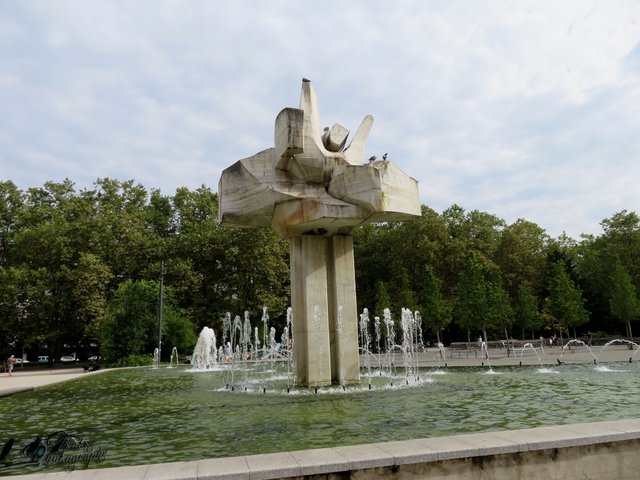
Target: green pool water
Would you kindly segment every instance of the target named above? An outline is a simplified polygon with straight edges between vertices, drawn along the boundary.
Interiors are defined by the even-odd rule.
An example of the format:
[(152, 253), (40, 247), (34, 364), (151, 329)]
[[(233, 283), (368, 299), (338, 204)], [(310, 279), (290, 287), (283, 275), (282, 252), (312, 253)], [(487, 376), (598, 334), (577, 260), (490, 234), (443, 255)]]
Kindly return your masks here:
[[(100, 458), (90, 459), (88, 468), (180, 461), (448, 435), (463, 433), (640, 417), (640, 363), (602, 366), (569, 365), (543, 370), (533, 367), (448, 369), (444, 371), (424, 370), (406, 386), (404, 377), (389, 378), (373, 377), (371, 391), (366, 377), (359, 388), (310, 390), (293, 388), (287, 394), (286, 372), (279, 372), (282, 380), (262, 381), (262, 374), (236, 374), (233, 379), (234, 391), (225, 387), (231, 380), (228, 372), (189, 372), (186, 368), (126, 369), (110, 371), (0, 399), (0, 448), (14, 438), (13, 448), (0, 463), (0, 475), (56, 471), (73, 465), (77, 470), (85, 466), (80, 459), (63, 464), (33, 460), (21, 452), (38, 436), (54, 438), (53, 432), (63, 431), (86, 443), (77, 449), (77, 453), (101, 452)], [(68, 449), (57, 453), (69, 456), (74, 452)]]

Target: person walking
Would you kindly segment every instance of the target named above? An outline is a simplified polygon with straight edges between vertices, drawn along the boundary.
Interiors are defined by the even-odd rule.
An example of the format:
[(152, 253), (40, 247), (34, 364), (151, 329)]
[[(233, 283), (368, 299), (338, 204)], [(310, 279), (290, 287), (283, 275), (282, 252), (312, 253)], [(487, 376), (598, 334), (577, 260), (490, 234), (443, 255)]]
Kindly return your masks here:
[(16, 359), (14, 355), (11, 355), (7, 360), (8, 375), (11, 376), (12, 376), (12, 372), (15, 364), (16, 363)]

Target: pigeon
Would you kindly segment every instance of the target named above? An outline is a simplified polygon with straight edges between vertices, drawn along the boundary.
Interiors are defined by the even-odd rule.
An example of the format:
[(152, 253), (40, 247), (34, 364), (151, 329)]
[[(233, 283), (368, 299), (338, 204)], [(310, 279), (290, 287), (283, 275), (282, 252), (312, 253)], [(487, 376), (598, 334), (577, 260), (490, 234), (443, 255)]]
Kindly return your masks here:
[(388, 153), (384, 153), (383, 158), (382, 156), (383, 160), (387, 161), (385, 160), (387, 160)]
[(306, 78), (304, 78), (301, 80), (305, 83), (310, 83), (310, 80)]
[(376, 156), (371, 156), (373, 157), (370, 157), (368, 161), (370, 162), (368, 163), (371, 163), (376, 160)]

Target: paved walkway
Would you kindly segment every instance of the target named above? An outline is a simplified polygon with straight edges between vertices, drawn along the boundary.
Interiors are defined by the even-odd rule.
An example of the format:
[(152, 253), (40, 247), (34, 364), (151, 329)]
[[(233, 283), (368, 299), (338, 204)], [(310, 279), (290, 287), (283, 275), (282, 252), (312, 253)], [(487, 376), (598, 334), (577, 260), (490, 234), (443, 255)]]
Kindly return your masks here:
[[(640, 353), (632, 357), (638, 350), (630, 350), (626, 344), (612, 345), (603, 350), (601, 346), (592, 346), (591, 350), (583, 346), (572, 346), (571, 350), (558, 346), (541, 348), (516, 348), (509, 351), (505, 348), (494, 348), (488, 350), (488, 359), (475, 349), (469, 351), (446, 349), (446, 357), (445, 362), (448, 367), (492, 366), (527, 365), (551, 365), (579, 363), (583, 364), (590, 363), (628, 362), (633, 357), (633, 362), (640, 361)], [(431, 366), (443, 363), (442, 357), (435, 348), (429, 348), (426, 353), (420, 356), (420, 366)]]
[(40, 387), (73, 379), (78, 377), (93, 374), (85, 372), (82, 368), (74, 368), (38, 370), (33, 370), (25, 369), (23, 372), (20, 367), (15, 368), (12, 377), (5, 373), (0, 374), (0, 397), (31, 390)]

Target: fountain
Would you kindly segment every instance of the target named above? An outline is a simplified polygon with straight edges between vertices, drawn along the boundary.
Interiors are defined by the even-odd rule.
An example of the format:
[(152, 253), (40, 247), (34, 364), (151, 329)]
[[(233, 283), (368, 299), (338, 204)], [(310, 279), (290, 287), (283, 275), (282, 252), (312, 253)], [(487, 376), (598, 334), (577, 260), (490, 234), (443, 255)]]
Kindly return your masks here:
[(360, 334), (360, 350), (364, 357), (364, 366), (368, 380), (368, 384), (371, 385), (371, 361), (372, 355), (370, 351), (370, 338), (368, 329), (369, 319), (369, 313), (367, 308), (365, 308), (360, 316), (359, 330)]
[(615, 339), (610, 341), (609, 341), (602, 346), (600, 350), (600, 354), (604, 353), (607, 348), (613, 345), (621, 345), (619, 344), (627, 345), (630, 349), (634, 350), (634, 352), (629, 359), (630, 364), (638, 351), (640, 346), (635, 342), (624, 339)]
[(538, 352), (534, 345), (531, 343), (525, 343), (522, 348), (520, 354), (520, 366), (522, 363), (522, 358), (525, 351), (533, 351), (537, 358), (540, 367), (542, 367), (542, 361)]
[(332, 384), (357, 384), (360, 380), (353, 243), (352, 230), (358, 226), (373, 221), (399, 221), (412, 219), (421, 215), (417, 181), (403, 173), (386, 158), (364, 164), (364, 148), (374, 117), (366, 116), (347, 147), (349, 130), (338, 123), (321, 131), (315, 88), (304, 78), (299, 109), (285, 108), (277, 116), (275, 123), (275, 146), (240, 161), (223, 171), (219, 184), (219, 218), (221, 225), (233, 227), (271, 227), (282, 237), (290, 240), (291, 291), (295, 343), (293, 347), (297, 384), (316, 387)]
[[(223, 319), (223, 345), (217, 350), (215, 333), (208, 326), (202, 330), (192, 356), (192, 371), (222, 370), (226, 372), (225, 388), (235, 391), (264, 391), (274, 388), (274, 377), (286, 378), (288, 393), (293, 387), (302, 386), (292, 377), (293, 363), (292, 347), (296, 340), (290, 333), (295, 324), (290, 307), (287, 311), (287, 322), (281, 333), (279, 343), (276, 329), (268, 324), (268, 312), (264, 308), (261, 321), (263, 330), (269, 333), (260, 338), (258, 326), (254, 331), (254, 341), (249, 341), (252, 328), (248, 311), (244, 315), (244, 323), (237, 315), (232, 322), (228, 312)], [(379, 318), (375, 316), (372, 328), (368, 310), (365, 308), (360, 316), (359, 327), (361, 365), (363, 369), (362, 375), (367, 378), (367, 387), (373, 389), (372, 377), (376, 376), (387, 380), (390, 386), (401, 383), (406, 385), (420, 381), (420, 362), (425, 360), (426, 350), (423, 344), (420, 312), (402, 309), (400, 327), (401, 343), (396, 343), (396, 334), (390, 310), (384, 309), (384, 330)], [(437, 368), (441, 368), (442, 362), (446, 357), (444, 347), (440, 346), (437, 352)], [(342, 331), (343, 320), (341, 307), (339, 311), (338, 334)], [(317, 308), (313, 325), (320, 326), (321, 320)], [(314, 340), (319, 341), (320, 328), (316, 326)], [(371, 329), (375, 331), (375, 346), (372, 345)], [(281, 370), (280, 365), (286, 365), (286, 376)], [(323, 385), (313, 383), (314, 391)], [(340, 385), (344, 390), (348, 384), (340, 381)], [(324, 365), (320, 358), (317, 363)]]
[[(625, 363), (628, 373), (595, 372), (590, 364), (565, 364), (555, 375), (540, 375), (536, 366), (493, 367), (501, 374), (486, 378), (479, 367), (448, 368), (446, 376), (431, 376), (431, 366), (417, 368), (421, 381), (405, 385), (406, 374), (401, 366), (394, 378), (371, 375), (372, 391), (367, 384), (319, 388), (317, 395), (306, 387), (287, 391), (286, 362), (278, 360), (268, 380), (258, 378), (259, 384), (248, 383), (246, 391), (239, 382), (234, 390), (226, 387), (226, 364), (194, 374), (189, 367), (153, 369), (117, 369), (1, 399), (0, 408), (11, 413), (11, 422), (0, 422), (0, 442), (14, 437), (16, 448), (21, 448), (37, 436), (64, 429), (72, 430), (106, 452), (104, 461), (89, 468), (179, 461), (303, 449), (442, 436), (460, 433), (515, 429), (598, 420), (612, 420), (640, 416), (640, 396), (634, 395), (640, 362)], [(64, 466), (29, 465), (14, 458), (14, 464), (0, 464), (0, 475), (60, 471)], [(68, 408), (68, 398), (74, 398), (74, 409), (62, 419), (58, 413)], [(214, 351), (215, 345), (201, 352)]]
[(160, 359), (159, 350), (157, 347), (154, 349), (153, 356), (152, 368), (159, 368), (160, 364)]
[[(433, 350), (435, 356), (422, 346), (422, 336), (418, 323), (421, 314), (404, 309), (396, 327), (390, 309), (384, 309), (384, 319), (372, 318), (365, 309), (359, 318), (362, 365), (367, 382), (360, 384), (295, 388), (290, 347), (297, 339), (289, 335), (296, 321), (288, 308), (286, 324), (279, 333), (269, 322), (266, 310), (258, 321), (267, 331), (266, 336), (252, 327), (248, 312), (233, 319), (228, 313), (223, 320), (225, 347), (217, 345), (214, 329), (203, 327), (193, 352), (191, 368), (172, 364), (166, 369), (119, 369), (19, 395), (21, 409), (12, 409), (12, 425), (0, 424), (0, 441), (10, 435), (21, 445), (44, 433), (71, 427), (106, 452), (105, 461), (90, 468), (175, 461), (387, 441), (470, 432), (524, 428), (547, 425), (550, 420), (562, 424), (640, 416), (640, 396), (627, 394), (620, 402), (620, 392), (635, 392), (635, 375), (640, 373), (640, 362), (630, 364), (614, 346), (625, 341), (611, 342), (603, 348), (625, 362), (626, 369), (593, 369), (590, 362), (569, 362), (549, 375), (540, 375), (541, 367), (516, 365), (518, 358), (511, 357), (512, 365), (489, 367), (493, 375), (489, 380), (486, 369), (467, 367), (439, 370), (446, 353), (442, 344)], [(32, 473), (44, 467), (20, 462), (0, 464), (0, 474)], [(69, 398), (75, 398), (73, 415), (67, 415), (61, 425), (58, 412), (66, 406)], [(543, 361), (532, 344), (525, 344), (521, 353), (536, 352), (539, 365)], [(11, 409), (9, 399), (0, 398), (0, 408)], [(158, 416), (168, 428), (156, 429)], [(405, 422), (407, 411), (418, 412)], [(181, 442), (175, 442), (175, 431), (180, 431)], [(211, 414), (216, 421), (202, 421)], [(587, 355), (575, 355), (576, 359), (585, 359)], [(137, 448), (142, 444), (155, 448)], [(46, 471), (56, 471), (49, 464)]]
[[(523, 356), (525, 351), (533, 351), (537, 358), (539, 367), (538, 370), (539, 373), (558, 373), (558, 372), (550, 368), (544, 366), (542, 362), (542, 358), (540, 356), (536, 347), (532, 343), (526, 342), (523, 346), (520, 353), (520, 366), (522, 366), (522, 362)], [(540, 347), (540, 351), (541, 349), (543, 355), (545, 355), (543, 343), (541, 341)]]
[(570, 339), (562, 348), (561, 360), (559, 358), (559, 363), (563, 362), (562, 358), (564, 357), (564, 354), (567, 349), (571, 350), (570, 349), (571, 346), (574, 345), (586, 348), (591, 355), (593, 359), (593, 363), (596, 364), (598, 363), (598, 359), (596, 355), (592, 351), (591, 347), (584, 342), (580, 340), (576, 339)]
[(191, 358), (191, 364), (195, 370), (205, 370), (215, 368), (218, 366), (218, 352), (216, 342), (216, 337), (213, 329), (204, 326), (199, 336)]
[(168, 367), (166, 368), (177, 368), (179, 365), (179, 361), (177, 347), (174, 346), (172, 349), (170, 359), (170, 363)]

